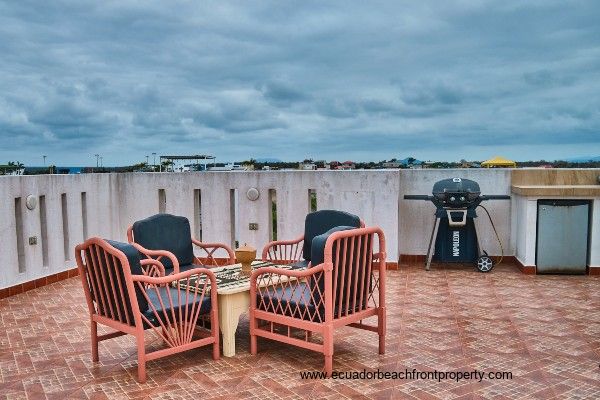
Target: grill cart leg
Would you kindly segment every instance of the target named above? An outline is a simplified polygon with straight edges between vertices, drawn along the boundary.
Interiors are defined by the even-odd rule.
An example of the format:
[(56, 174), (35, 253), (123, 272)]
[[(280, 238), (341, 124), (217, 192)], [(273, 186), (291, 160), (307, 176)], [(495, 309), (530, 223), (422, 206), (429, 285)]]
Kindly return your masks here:
[(473, 218), (473, 225), (475, 229), (475, 234), (477, 241), (477, 257), (479, 257), (484, 253), (482, 249), (479, 233), (478, 226), (478, 218)]
[(432, 259), (435, 247), (435, 238), (436, 238), (440, 222), (440, 218), (436, 216), (432, 233), (429, 244), (426, 262), (425, 267), (426, 271), (430, 271), (430, 266)]

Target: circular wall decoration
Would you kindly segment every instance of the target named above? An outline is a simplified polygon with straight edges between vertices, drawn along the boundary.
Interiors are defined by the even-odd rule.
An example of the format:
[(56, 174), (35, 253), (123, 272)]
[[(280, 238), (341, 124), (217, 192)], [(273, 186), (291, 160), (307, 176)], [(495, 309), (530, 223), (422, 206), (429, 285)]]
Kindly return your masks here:
[(255, 201), (259, 198), (260, 194), (257, 188), (251, 187), (247, 192), (246, 194), (247, 198), (251, 201)]
[(26, 207), (30, 210), (32, 210), (36, 208), (37, 204), (37, 197), (32, 195), (28, 195), (26, 198)]

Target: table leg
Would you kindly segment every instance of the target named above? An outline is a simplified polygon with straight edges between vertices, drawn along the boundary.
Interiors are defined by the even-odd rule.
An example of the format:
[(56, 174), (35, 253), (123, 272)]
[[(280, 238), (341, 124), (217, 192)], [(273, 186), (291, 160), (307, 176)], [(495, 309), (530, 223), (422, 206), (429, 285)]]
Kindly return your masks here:
[(240, 292), (238, 293), (218, 295), (219, 312), (219, 324), (222, 335), (223, 356), (227, 357), (231, 357), (235, 355), (235, 333), (237, 329), (240, 315), (249, 310), (249, 292)]

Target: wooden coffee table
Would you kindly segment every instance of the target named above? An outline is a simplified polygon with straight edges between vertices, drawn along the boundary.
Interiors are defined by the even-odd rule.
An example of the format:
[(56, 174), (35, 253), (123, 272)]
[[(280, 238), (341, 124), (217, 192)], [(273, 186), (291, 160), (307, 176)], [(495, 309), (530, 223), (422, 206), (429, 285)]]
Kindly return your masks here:
[[(240, 316), (249, 310), (250, 302), (250, 278), (239, 274), (241, 267), (241, 263), (213, 268), (210, 269), (215, 275), (217, 282), (219, 320), (219, 324), (222, 335), (222, 341), (223, 355), (226, 357), (231, 357), (235, 355), (235, 335), (238, 325)], [(259, 261), (253, 261), (252, 266), (253, 269), (262, 267), (273, 266), (287, 270), (301, 270), (305, 267), (298, 267), (287, 265), (277, 265), (269, 262)], [(287, 277), (281, 277), (280, 282), (287, 280)]]

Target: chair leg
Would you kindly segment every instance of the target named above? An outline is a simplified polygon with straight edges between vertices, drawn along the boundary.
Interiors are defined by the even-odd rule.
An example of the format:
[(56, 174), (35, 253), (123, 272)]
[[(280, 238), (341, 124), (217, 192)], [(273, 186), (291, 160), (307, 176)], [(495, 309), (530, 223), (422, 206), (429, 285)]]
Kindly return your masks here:
[(333, 368), (333, 355), (327, 356), (326, 354), (325, 359), (324, 371), (326, 375), (326, 377), (331, 377)]
[(144, 338), (143, 333), (136, 337), (137, 343), (138, 367), (138, 379), (139, 383), (145, 383), (147, 378), (146, 369), (146, 358), (145, 351)]
[(379, 346), (379, 354), (383, 355), (384, 353), (385, 355), (385, 343), (386, 321), (386, 312), (384, 308), (380, 308), (378, 316), (378, 324)]
[(98, 343), (97, 322), (93, 321), (91, 321), (91, 336), (92, 356), (92, 360), (95, 362), (99, 361)]
[(333, 327), (327, 327), (324, 332), (323, 336), (324, 354), (325, 360), (324, 371), (327, 377), (331, 377), (333, 369), (333, 354), (334, 350), (333, 341)]
[(218, 328), (216, 331), (216, 334), (213, 334), (214, 339), (215, 337), (215, 341), (213, 344), (213, 360), (219, 360), (220, 358), (220, 334)]
[[(210, 317), (208, 320), (210, 323), (211, 334), (215, 340), (213, 344), (213, 360), (220, 360), (220, 327), (218, 315), (218, 309), (219, 308), (215, 307), (211, 310)], [(206, 324), (206, 318), (205, 321)]]
[(381, 355), (385, 354), (385, 335), (381, 335), (380, 333), (379, 338), (379, 354)]
[(220, 358), (220, 350), (219, 343), (217, 340), (213, 345), (213, 356), (212, 354), (213, 360), (219, 360)]
[(256, 355), (257, 353), (257, 337), (254, 333), (255, 328), (256, 330), (257, 323), (256, 319), (252, 316), (251, 315), (250, 322), (250, 349), (251, 355)]

